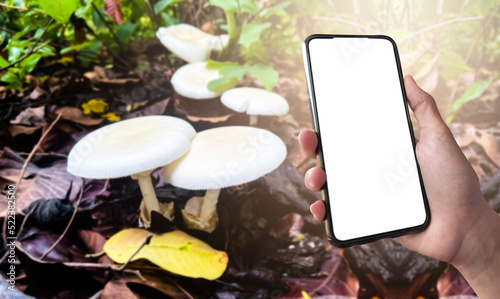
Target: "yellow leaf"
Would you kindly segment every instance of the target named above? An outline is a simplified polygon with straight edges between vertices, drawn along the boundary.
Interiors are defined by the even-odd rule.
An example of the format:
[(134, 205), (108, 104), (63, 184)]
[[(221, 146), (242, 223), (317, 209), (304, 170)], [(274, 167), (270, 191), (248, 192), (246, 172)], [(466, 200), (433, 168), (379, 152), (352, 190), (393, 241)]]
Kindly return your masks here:
[(120, 119), (121, 118), (114, 113), (108, 113), (106, 114), (102, 114), (101, 117), (106, 118), (110, 121), (119, 121)]
[(81, 105), (83, 109), (84, 114), (90, 114), (94, 112), (97, 113), (104, 113), (108, 108), (108, 104), (101, 100), (93, 99), (88, 102)]
[[(170, 272), (180, 275), (195, 278), (204, 278), (208, 280), (214, 280), (220, 277), (224, 272), (227, 266), (228, 261), (228, 257), (225, 252), (216, 250), (212, 248), (207, 244), (181, 231), (177, 230), (159, 235), (155, 235), (151, 238), (150, 243), (146, 245), (133, 257), (132, 261), (143, 258), (148, 260), (162, 268)], [(103, 249), (110, 258), (118, 263), (125, 263), (144, 242), (150, 232), (142, 229), (132, 228), (121, 231), (110, 238), (105, 244)]]
[(306, 293), (308, 292), (302, 291), (301, 293), (303, 297), (303, 299), (311, 299), (311, 297)]

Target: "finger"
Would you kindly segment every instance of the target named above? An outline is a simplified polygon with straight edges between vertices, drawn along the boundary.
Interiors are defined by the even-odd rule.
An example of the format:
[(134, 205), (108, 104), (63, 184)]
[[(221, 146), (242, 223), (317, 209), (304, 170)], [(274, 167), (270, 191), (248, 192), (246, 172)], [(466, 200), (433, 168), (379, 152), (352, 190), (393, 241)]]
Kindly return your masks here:
[(317, 136), (315, 132), (311, 130), (304, 130), (299, 134), (298, 138), (302, 148), (304, 152), (308, 157), (312, 158), (316, 158), (316, 154), (317, 150), (318, 142)]
[(315, 220), (320, 222), (325, 220), (325, 206), (323, 202), (321, 201), (317, 201), (311, 205), (310, 208), (311, 213), (312, 213)]
[(406, 76), (404, 80), (407, 97), (410, 107), (413, 111), (418, 122), (421, 132), (426, 134), (431, 133), (437, 129), (447, 127), (441, 117), (435, 101), (431, 96), (419, 87), (411, 76)]
[(313, 191), (320, 191), (323, 185), (325, 184), (326, 180), (326, 175), (323, 169), (319, 167), (315, 167), (308, 170), (305, 175), (304, 181), (307, 188)]

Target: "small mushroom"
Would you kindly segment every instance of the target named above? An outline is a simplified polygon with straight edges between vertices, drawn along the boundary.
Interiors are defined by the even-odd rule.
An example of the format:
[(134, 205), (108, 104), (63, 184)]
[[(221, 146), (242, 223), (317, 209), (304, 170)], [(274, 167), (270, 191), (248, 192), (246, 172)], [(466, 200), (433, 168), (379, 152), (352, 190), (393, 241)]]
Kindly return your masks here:
[(258, 88), (248, 87), (241, 87), (228, 90), (223, 93), (221, 97), (221, 102), (227, 107), (233, 110), (241, 113), (246, 112), (250, 117), (250, 125), (257, 124), (257, 115), (265, 115), (269, 116), (274, 115), (283, 115), (289, 112), (289, 106), (287, 101), (279, 94)]
[(191, 25), (185, 24), (180, 24), (171, 26), (159, 28), (157, 32), (157, 36), (161, 43), (173, 53), (189, 63), (208, 61), (211, 51), (214, 50), (220, 51), (227, 43), (229, 39), (227, 35), (216, 36), (207, 33)]
[(143, 197), (143, 203), (141, 203), (141, 217), (146, 227), (150, 225), (150, 214), (152, 210), (160, 212), (159, 206), (151, 180), (150, 175), (154, 169), (168, 164), (177, 159), (189, 150), (191, 138), (195, 135), (195, 131), (191, 125), (182, 119), (169, 116), (147, 116), (122, 121), (105, 126), (90, 133), (80, 140), (72, 149), (68, 157), (67, 169), (69, 173), (86, 178), (97, 179), (108, 179), (129, 176), (138, 181)]
[(171, 82), (176, 92), (185, 97), (192, 99), (201, 100), (214, 98), (220, 96), (220, 93), (209, 90), (207, 86), (210, 81), (220, 78), (219, 71), (206, 68), (206, 62), (199, 62), (187, 64), (179, 68), (173, 75), (171, 79)]
[(207, 190), (204, 197), (193, 197), (189, 199), (183, 212), (184, 220), (187, 227), (211, 232), (216, 228), (218, 220), (216, 206), (221, 188), (243, 184), (255, 180), (277, 168), (284, 160), (287, 152), (285, 144), (278, 136), (266, 130), (258, 128), (241, 126), (230, 126), (206, 130), (196, 134), (191, 143), (191, 148), (187, 153), (177, 160), (164, 167), (164, 176), (173, 186), (191, 190)]

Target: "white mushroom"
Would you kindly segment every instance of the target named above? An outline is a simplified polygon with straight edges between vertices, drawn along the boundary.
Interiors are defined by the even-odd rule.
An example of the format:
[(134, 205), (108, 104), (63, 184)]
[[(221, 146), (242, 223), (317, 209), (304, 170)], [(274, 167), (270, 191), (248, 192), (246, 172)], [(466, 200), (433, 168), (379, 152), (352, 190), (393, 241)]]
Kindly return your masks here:
[(177, 160), (164, 167), (164, 176), (173, 186), (191, 190), (207, 190), (205, 197), (194, 197), (189, 200), (183, 213), (185, 221), (187, 227), (212, 232), (217, 224), (216, 205), (220, 189), (245, 183), (252, 181), (272, 171), (282, 163), (286, 156), (286, 146), (278, 136), (266, 130), (252, 127), (236, 126), (232, 127), (223, 127), (206, 130), (196, 134), (191, 143), (191, 148), (187, 153)]
[(159, 28), (157, 32), (157, 36), (161, 43), (173, 53), (189, 63), (207, 61), (209, 58), (212, 50), (216, 50), (220, 51), (224, 48), (228, 41), (227, 35), (216, 36), (207, 33), (191, 25), (185, 24), (179, 24), (171, 26)]
[(141, 216), (145, 225), (150, 226), (150, 214), (152, 210), (160, 212), (159, 206), (151, 180), (150, 174), (154, 169), (168, 164), (180, 157), (189, 150), (191, 138), (196, 134), (194, 128), (184, 120), (168, 116), (147, 116), (143, 117), (130, 119), (111, 124), (94, 131), (82, 138), (72, 149), (68, 157), (67, 171), (72, 174), (86, 178), (99, 179), (109, 179), (130, 176), (138, 181), (143, 197)]
[(289, 112), (289, 105), (285, 98), (278, 94), (273, 92), (258, 88), (246, 87), (241, 87), (228, 90), (223, 93), (221, 97), (221, 102), (227, 107), (233, 110), (241, 113), (246, 112), (250, 117), (250, 125), (257, 123), (257, 115), (283, 115)]
[(207, 86), (210, 81), (220, 78), (219, 71), (206, 68), (206, 62), (200, 62), (194, 63), (187, 64), (179, 68), (173, 75), (171, 79), (171, 82), (176, 92), (181, 95), (188, 98), (201, 100), (214, 98), (220, 96), (221, 92), (216, 92), (209, 90)]

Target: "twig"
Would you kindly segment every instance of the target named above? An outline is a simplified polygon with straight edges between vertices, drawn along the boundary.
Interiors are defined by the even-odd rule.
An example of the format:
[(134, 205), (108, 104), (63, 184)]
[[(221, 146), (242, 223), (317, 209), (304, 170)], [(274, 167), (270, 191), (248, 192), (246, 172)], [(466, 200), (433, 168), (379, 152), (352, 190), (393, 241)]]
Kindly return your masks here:
[(74, 210), (72, 215), (65, 229), (58, 239), (54, 243), (39, 259), (40, 261), (42, 260), (56, 247), (66, 234), (70, 227), (75, 217), (78, 210), (79, 205), (83, 196), (84, 190), (84, 182), (82, 177), (82, 188), (81, 186), (79, 197), (77, 202), (75, 206), (74, 205)]
[[(69, 156), (67, 155), (54, 152), (47, 152), (45, 153), (36, 153), (33, 155), (38, 156), (55, 156), (67, 158)], [(30, 155), (30, 153), (24, 152), (18, 152), (17, 154), (22, 156), (23, 155)]]
[(153, 234), (151, 232), (146, 238), (139, 248), (136, 250), (124, 264), (118, 268), (114, 269), (121, 272), (133, 258), (146, 244), (149, 244), (151, 237), (152, 239)]
[[(22, 180), (27, 167), (30, 161), (35, 153), (39, 148), (42, 142), (58, 121), (61, 118), (62, 114), (58, 114), (56, 118), (52, 123), (47, 130), (41, 137), (37, 144), (35, 145), (30, 154), (26, 159), (24, 164), (19, 175), (17, 182), (15, 186), (16, 189), (19, 190), (19, 187)], [(6, 230), (8, 214), (7, 213), (4, 219), (2, 231), (4, 244), (7, 244), (7, 235)], [(14, 213), (16, 213), (15, 208), (14, 209)]]
[(471, 21), (480, 20), (484, 19), (483, 15), (478, 17), (470, 17), (455, 19), (447, 21), (424, 28), (413, 33), (403, 38), (398, 40), (398, 42), (404, 42), (415, 37), (416, 36), (428, 31), (430, 31), (449, 25), (454, 23), (461, 22)]
[(87, 254), (85, 254), (85, 258), (99, 258), (105, 255), (106, 253), (104, 251), (100, 251), (102, 252)]
[[(37, 207), (38, 205), (38, 203), (36, 203), (30, 211), (26, 214), (24, 219), (23, 220), (19, 229), (17, 235), (20, 236), (26, 222), (29, 217)], [(9, 250), (8, 249), (2, 258), (0, 258), (0, 264), (2, 264), (5, 259), (9, 254)], [(5, 249), (7, 246), (7, 244), (5, 244)]]
[[(28, 57), (34, 52), (41, 48), (37, 47), (46, 31), (53, 22), (55, 20), (51, 19), (48, 24), (45, 26), (43, 31), (39, 38), (35, 41), (35, 44), (20, 58), (15, 61), (4, 67), (0, 68), (0, 72), (9, 68), (22, 61)], [(43, 43), (41, 47), (42, 47), (49, 43), (51, 41), (45, 41), (47, 42)]]
[(27, 10), (27, 8), (15, 6), (10, 5), (2, 3), (0, 3), (0, 7), (1, 6), (14, 9), (23, 10)]
[(124, 50), (123, 46), (115, 33), (112, 27), (108, 23), (100, 11), (95, 5), (93, 2), (91, 3), (94, 9), (97, 13), (102, 22), (104, 23), (110, 32), (113, 36), (118, 45), (122, 52)]

